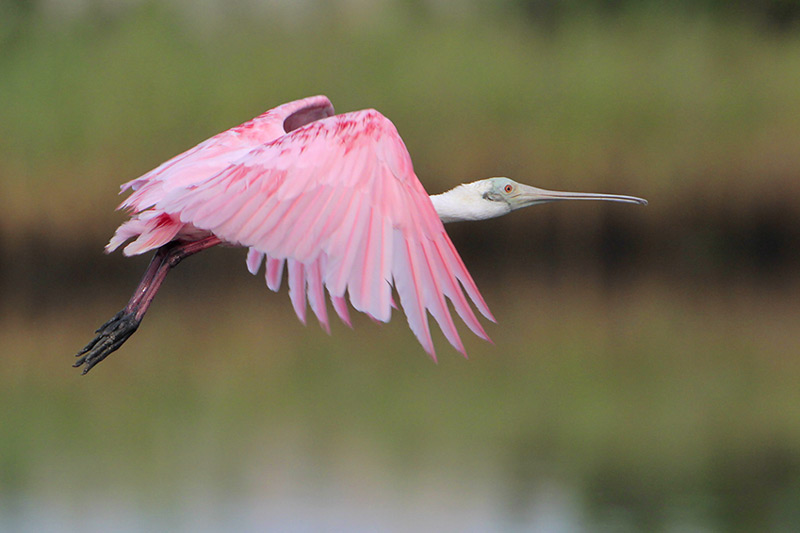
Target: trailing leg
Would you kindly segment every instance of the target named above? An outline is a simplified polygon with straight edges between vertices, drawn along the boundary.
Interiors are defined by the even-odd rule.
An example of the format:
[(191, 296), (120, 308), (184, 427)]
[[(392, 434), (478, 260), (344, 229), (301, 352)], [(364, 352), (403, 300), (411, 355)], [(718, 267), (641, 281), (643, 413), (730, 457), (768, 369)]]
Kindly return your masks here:
[(170, 269), (177, 265), (184, 258), (221, 242), (217, 237), (211, 236), (200, 240), (188, 242), (174, 241), (163, 246), (157, 250), (136, 290), (125, 308), (96, 330), (97, 335), (75, 356), (79, 358), (72, 366), (77, 367), (85, 365), (82, 373), (85, 374), (109, 355), (115, 351), (136, 331), (152, 301)]

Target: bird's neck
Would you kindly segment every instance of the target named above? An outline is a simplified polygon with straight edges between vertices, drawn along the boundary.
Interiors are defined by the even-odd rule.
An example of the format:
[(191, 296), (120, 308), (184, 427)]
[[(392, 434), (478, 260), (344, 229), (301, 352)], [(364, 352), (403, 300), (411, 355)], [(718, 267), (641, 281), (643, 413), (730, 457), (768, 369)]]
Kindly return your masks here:
[(431, 195), (430, 198), (438, 215), (443, 223), (463, 221), (483, 220), (500, 216), (509, 212), (510, 208), (506, 202), (492, 202), (484, 199), (481, 182), (460, 185), (452, 190), (436, 195)]

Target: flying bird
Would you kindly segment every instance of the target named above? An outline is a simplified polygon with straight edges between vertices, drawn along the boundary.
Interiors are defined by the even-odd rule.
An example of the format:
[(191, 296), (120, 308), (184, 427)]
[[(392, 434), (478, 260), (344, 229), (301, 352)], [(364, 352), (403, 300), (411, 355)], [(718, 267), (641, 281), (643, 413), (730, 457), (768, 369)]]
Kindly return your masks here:
[(246, 267), (254, 275), (264, 266), (267, 287), (278, 292), (284, 271), (288, 273), (289, 298), (299, 319), (305, 323), (308, 304), (325, 330), (330, 332), (325, 292), (340, 320), (351, 325), (346, 293), (353, 308), (386, 323), (395, 304), (391, 291), (394, 286), (410, 327), (426, 352), (436, 359), (427, 316), (430, 312), (449, 342), (462, 354), (466, 353), (445, 299), (449, 299), (457, 314), (478, 337), (489, 339), (468, 301), (488, 320), (495, 320), (444, 229), (443, 223), (494, 218), (527, 206), (559, 200), (606, 200), (647, 205), (645, 199), (618, 195), (551, 191), (524, 185), (500, 176), (464, 184), (442, 194), (429, 196), (414, 173), (410, 156), (393, 123), (379, 112), (369, 109), (337, 115), (326, 96), (315, 96), (280, 105), (251, 120), (219, 134), (178, 155), (140, 177), (121, 185), (121, 192), (133, 191), (119, 207), (131, 213), (105, 247), (108, 254), (124, 244), (123, 255), (132, 256), (155, 250), (154, 256), (127, 306), (99, 328), (96, 337), (76, 355), (75, 368), (84, 365), (84, 374), (122, 345), (136, 331), (167, 273), (184, 258), (218, 244), (248, 248)]

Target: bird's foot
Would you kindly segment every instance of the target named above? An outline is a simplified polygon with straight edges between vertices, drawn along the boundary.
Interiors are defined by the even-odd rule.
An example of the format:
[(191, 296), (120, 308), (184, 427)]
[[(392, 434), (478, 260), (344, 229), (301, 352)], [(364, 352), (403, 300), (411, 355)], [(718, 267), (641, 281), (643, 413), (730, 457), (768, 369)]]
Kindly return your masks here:
[(97, 336), (91, 341), (75, 356), (79, 358), (74, 364), (74, 368), (85, 365), (82, 374), (86, 374), (89, 370), (119, 348), (138, 328), (140, 320), (136, 318), (134, 313), (122, 310), (96, 330)]

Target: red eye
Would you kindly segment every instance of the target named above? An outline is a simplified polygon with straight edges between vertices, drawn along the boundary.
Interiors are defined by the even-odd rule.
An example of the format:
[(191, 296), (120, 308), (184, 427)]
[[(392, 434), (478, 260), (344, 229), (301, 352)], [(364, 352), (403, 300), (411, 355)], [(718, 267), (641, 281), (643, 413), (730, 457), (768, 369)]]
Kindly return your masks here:
[(504, 188), (504, 191), (507, 193), (509, 193), (513, 191), (513, 187), (511, 184), (507, 184)]

